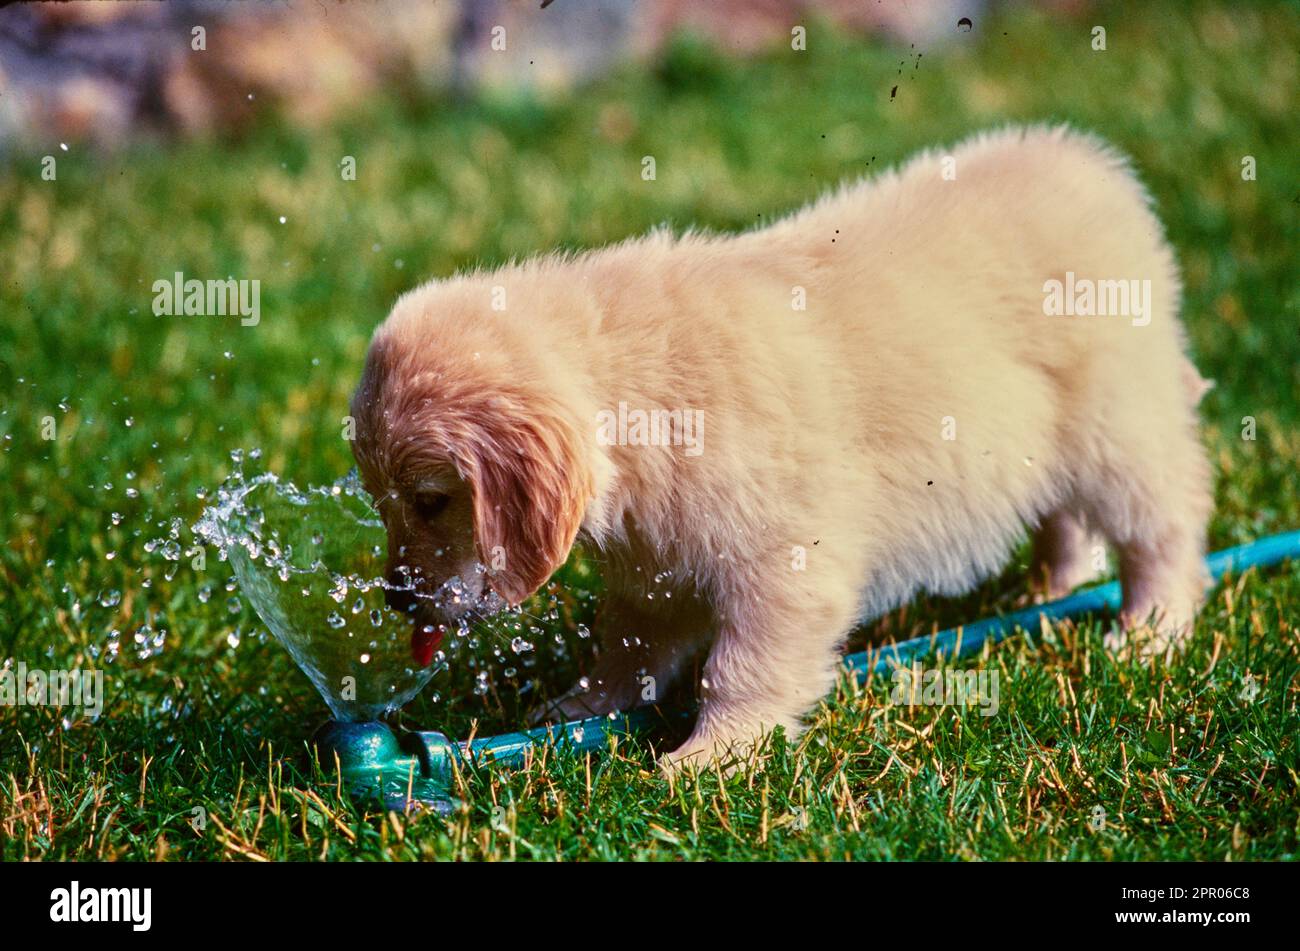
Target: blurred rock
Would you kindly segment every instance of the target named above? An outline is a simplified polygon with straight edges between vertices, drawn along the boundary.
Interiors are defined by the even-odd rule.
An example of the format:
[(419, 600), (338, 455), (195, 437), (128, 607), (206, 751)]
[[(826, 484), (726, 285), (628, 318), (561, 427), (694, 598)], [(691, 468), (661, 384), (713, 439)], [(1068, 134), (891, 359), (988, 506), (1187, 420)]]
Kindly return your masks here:
[(182, 0), (166, 3), (130, 1), (114, 3), (80, 2), (10, 6), (0, 11), (0, 141), (89, 139), (110, 147), (131, 136), (153, 132), (180, 133), (237, 132), (262, 108), (279, 107), (293, 121), (311, 125), (359, 104), (384, 83), (447, 82), (451, 75), (452, 37), (461, 12), (457, 4), (410, 0), (282, 5)]

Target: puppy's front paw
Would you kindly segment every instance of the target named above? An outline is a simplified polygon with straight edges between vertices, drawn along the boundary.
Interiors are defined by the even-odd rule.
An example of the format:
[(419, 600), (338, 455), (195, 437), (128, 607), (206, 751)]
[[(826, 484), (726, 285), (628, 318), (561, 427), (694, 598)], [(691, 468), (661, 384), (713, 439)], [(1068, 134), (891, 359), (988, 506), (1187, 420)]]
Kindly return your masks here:
[(693, 736), (672, 752), (660, 758), (659, 767), (665, 776), (673, 777), (681, 774), (698, 772), (719, 766), (725, 775), (730, 775), (744, 765), (761, 736), (728, 738), (719, 737), (708, 734), (698, 734)]
[(664, 755), (659, 758), (658, 764), (661, 771), (666, 777), (672, 778), (684, 773), (695, 772), (708, 766), (711, 761), (711, 750), (704, 747), (694, 746), (688, 742), (672, 752)]
[(565, 696), (533, 707), (527, 715), (527, 723), (533, 727), (584, 719), (597, 715), (589, 709), (582, 697)]
[(1160, 605), (1141, 619), (1130, 613), (1122, 613), (1115, 627), (1104, 639), (1105, 646), (1117, 654), (1134, 656), (1143, 664), (1159, 655), (1168, 663), (1184, 649), (1192, 634), (1197, 611), (1195, 602), (1187, 600), (1174, 607)]
[(565, 722), (599, 716), (603, 716), (629, 708), (620, 705), (619, 698), (611, 696), (609, 692), (579, 683), (559, 698), (537, 706), (528, 714), (528, 722), (534, 726), (558, 722)]

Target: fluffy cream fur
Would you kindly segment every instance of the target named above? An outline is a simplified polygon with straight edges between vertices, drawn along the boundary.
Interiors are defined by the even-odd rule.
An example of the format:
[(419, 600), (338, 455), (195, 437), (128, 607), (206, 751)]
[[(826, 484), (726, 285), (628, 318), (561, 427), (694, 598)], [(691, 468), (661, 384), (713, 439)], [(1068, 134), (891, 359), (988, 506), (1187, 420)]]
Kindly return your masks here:
[[(743, 747), (771, 726), (797, 732), (801, 718), (834, 684), (839, 646), (852, 627), (925, 591), (957, 595), (1000, 570), (1028, 528), (1038, 530), (1039, 575), (1055, 595), (1087, 577), (1096, 532), (1117, 553), (1128, 624), (1153, 618), (1163, 646), (1186, 632), (1204, 591), (1203, 536), (1211, 501), (1209, 468), (1196, 431), (1200, 379), (1184, 354), (1176, 264), (1146, 195), (1123, 159), (1095, 140), (1062, 129), (1030, 128), (979, 136), (948, 152), (925, 152), (897, 171), (849, 185), (765, 229), (727, 236), (658, 233), (586, 254), (552, 257), (429, 283), (403, 296), (376, 335), (355, 403), (358, 460), (370, 489), (386, 501), (392, 561), (414, 571), (427, 594), (457, 575), (467, 604), (498, 594), (515, 603), (543, 584), (581, 533), (602, 557), (609, 594), (599, 621), (600, 651), (587, 689), (575, 689), (551, 714), (573, 716), (637, 705), (651, 682), (659, 694), (703, 656), (698, 724), (668, 764)], [(1045, 285), (1077, 279), (1150, 281), (1153, 304), (1145, 316), (1047, 316)], [(703, 413), (699, 454), (679, 446), (607, 445), (599, 421), (620, 406)]]

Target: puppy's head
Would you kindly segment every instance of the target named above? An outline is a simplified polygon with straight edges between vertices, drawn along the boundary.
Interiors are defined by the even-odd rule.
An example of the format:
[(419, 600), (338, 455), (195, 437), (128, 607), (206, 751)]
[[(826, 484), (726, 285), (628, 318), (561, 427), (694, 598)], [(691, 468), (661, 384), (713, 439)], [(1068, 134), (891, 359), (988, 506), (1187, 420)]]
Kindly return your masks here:
[(422, 302), (402, 302), (374, 337), (352, 406), (357, 433), (352, 447), (364, 485), (373, 496), (388, 533), (389, 604), (412, 613), (417, 626), (444, 624), (473, 612), (484, 614), (521, 602), (540, 587), (565, 560), (577, 533), (593, 487), (577, 427), (540, 379), (525, 346), (498, 327), (488, 336), (464, 329), (491, 316), (436, 313), (427, 297)]

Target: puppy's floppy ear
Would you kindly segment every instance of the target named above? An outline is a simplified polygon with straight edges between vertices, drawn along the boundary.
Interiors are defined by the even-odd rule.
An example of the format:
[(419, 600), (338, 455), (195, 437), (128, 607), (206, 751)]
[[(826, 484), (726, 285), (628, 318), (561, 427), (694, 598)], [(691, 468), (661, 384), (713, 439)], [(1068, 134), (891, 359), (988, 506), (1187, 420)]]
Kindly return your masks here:
[(462, 477), (472, 485), (475, 539), (481, 561), (488, 566), (489, 585), (512, 606), (531, 595), (564, 563), (582, 522), (585, 507), (593, 493), (593, 475), (583, 453), (579, 433), (563, 414), (532, 400), (527, 405), (512, 396), (496, 396), (474, 408), (470, 437), (453, 451)]

